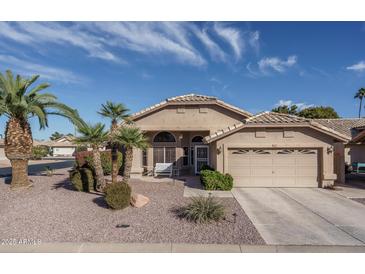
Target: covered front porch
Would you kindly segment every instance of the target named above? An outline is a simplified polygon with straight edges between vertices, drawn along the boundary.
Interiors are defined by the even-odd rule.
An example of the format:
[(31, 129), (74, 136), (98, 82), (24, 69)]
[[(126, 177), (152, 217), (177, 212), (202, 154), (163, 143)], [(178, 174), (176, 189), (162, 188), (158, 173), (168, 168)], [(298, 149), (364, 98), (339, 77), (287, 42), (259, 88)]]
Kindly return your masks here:
[(134, 165), (132, 172), (137, 173), (141, 173), (144, 175), (152, 175), (157, 163), (172, 163), (173, 167), (173, 176), (181, 176), (199, 174), (200, 168), (204, 165), (213, 165), (212, 156), (216, 153), (211, 149), (212, 145), (207, 145), (203, 143), (203, 138), (209, 134), (209, 131), (147, 131), (145, 133), (150, 143), (150, 147), (145, 151), (135, 151), (134, 155), (135, 157)]

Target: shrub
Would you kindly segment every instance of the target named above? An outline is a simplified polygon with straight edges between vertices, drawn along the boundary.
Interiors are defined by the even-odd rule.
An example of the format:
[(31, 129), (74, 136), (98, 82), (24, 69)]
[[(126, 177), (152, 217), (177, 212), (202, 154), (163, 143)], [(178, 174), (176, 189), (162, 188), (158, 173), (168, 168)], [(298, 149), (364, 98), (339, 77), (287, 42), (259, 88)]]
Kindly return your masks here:
[(229, 174), (223, 174), (217, 171), (208, 170), (204, 170), (200, 172), (200, 178), (205, 190), (220, 190), (227, 191), (232, 189), (233, 185), (233, 179), (231, 175)]
[(50, 150), (48, 146), (42, 145), (37, 145), (39, 146), (35, 146), (32, 148), (32, 152), (31, 159), (34, 160), (41, 160), (42, 158), (47, 156), (50, 152)]
[(179, 217), (198, 223), (208, 223), (212, 221), (218, 221), (224, 218), (224, 206), (218, 202), (213, 199), (210, 194), (209, 197), (195, 197), (191, 198), (191, 203), (186, 206), (179, 209), (178, 212)]
[[(76, 155), (76, 161), (79, 167), (82, 167), (87, 166), (94, 170), (94, 166), (92, 152), (90, 151), (83, 151), (81, 152), (77, 152)], [(105, 151), (101, 151), (100, 154), (102, 167), (104, 175), (110, 175), (112, 170), (112, 161), (111, 152), (112, 151), (109, 150)], [(118, 151), (118, 170), (121, 168), (122, 164), (123, 157), (122, 153)]]
[(203, 165), (200, 169), (200, 171), (207, 170), (214, 171), (215, 169), (208, 165)]
[(86, 168), (78, 168), (70, 172), (70, 179), (75, 188), (79, 191), (89, 192), (95, 189), (95, 180), (93, 174), (93, 173), (90, 169)]
[(108, 185), (105, 189), (105, 200), (108, 205), (113, 209), (123, 209), (129, 206), (131, 197), (131, 188), (127, 183), (117, 182), (118, 183), (113, 183)]

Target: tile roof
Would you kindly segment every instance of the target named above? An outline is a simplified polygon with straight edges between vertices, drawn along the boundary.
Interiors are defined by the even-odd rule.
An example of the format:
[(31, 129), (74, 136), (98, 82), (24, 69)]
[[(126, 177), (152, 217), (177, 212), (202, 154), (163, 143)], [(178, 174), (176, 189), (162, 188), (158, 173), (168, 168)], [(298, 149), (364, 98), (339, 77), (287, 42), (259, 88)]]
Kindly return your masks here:
[(253, 116), (246, 119), (241, 122), (220, 130), (204, 138), (204, 140), (208, 143), (219, 138), (236, 131), (247, 126), (260, 125), (264, 126), (267, 125), (300, 125), (314, 127), (320, 130), (326, 131), (330, 134), (338, 136), (340, 139), (347, 140), (351, 139), (351, 137), (319, 123), (315, 120), (286, 114), (272, 112), (266, 111)]
[(315, 121), (322, 125), (332, 129), (341, 133), (351, 138), (351, 137), (358, 132), (354, 131), (353, 129), (356, 129), (365, 126), (365, 118), (346, 118), (344, 119), (315, 119)]
[(258, 114), (249, 118), (245, 120), (245, 124), (293, 124), (302, 123), (306, 123), (310, 122), (310, 119), (305, 119), (307, 118), (300, 117), (293, 115), (291, 115), (280, 113), (266, 111)]
[(212, 96), (201, 95), (192, 93), (193, 94), (189, 94), (167, 98), (166, 101), (168, 102), (208, 102), (217, 101), (217, 98)]
[(168, 98), (161, 102), (144, 109), (131, 115), (132, 119), (148, 113), (152, 111), (156, 110), (168, 104), (200, 104), (198, 103), (207, 104), (216, 104), (221, 106), (232, 110), (242, 114), (247, 117), (249, 117), (253, 115), (247, 111), (246, 111), (235, 106), (229, 104), (217, 99), (216, 97), (211, 96), (201, 95), (192, 93), (190, 94), (189, 94)]

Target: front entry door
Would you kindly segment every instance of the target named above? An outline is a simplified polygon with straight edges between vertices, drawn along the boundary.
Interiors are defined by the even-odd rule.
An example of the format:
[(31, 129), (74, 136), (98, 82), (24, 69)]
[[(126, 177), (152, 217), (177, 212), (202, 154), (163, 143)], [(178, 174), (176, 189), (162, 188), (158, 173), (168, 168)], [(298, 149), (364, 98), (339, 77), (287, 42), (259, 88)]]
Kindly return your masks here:
[(195, 173), (198, 174), (200, 173), (200, 170), (202, 166), (210, 164), (209, 163), (209, 146), (207, 145), (196, 145), (195, 148)]

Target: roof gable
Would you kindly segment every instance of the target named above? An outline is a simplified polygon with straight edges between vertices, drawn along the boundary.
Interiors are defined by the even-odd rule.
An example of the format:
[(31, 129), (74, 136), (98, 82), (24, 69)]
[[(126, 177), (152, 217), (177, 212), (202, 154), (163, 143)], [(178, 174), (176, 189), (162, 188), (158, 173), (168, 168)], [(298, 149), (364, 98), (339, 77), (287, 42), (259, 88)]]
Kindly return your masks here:
[(169, 105), (217, 105), (236, 113), (237, 113), (245, 117), (250, 117), (253, 115), (249, 112), (244, 110), (237, 107), (224, 102), (212, 96), (201, 95), (192, 93), (193, 94), (189, 94), (168, 98), (163, 101), (159, 103), (144, 109), (131, 115), (131, 119), (134, 120), (142, 117), (158, 110)]
[(248, 118), (242, 122), (233, 125), (215, 132), (209, 136), (205, 137), (204, 140), (207, 143), (220, 139), (235, 132), (245, 128), (260, 126), (272, 126), (297, 126), (310, 127), (314, 129), (322, 132), (344, 141), (348, 141), (350, 138), (344, 134), (322, 125), (318, 123), (314, 120), (296, 116), (292, 115), (285, 114), (272, 112), (267, 111)]

